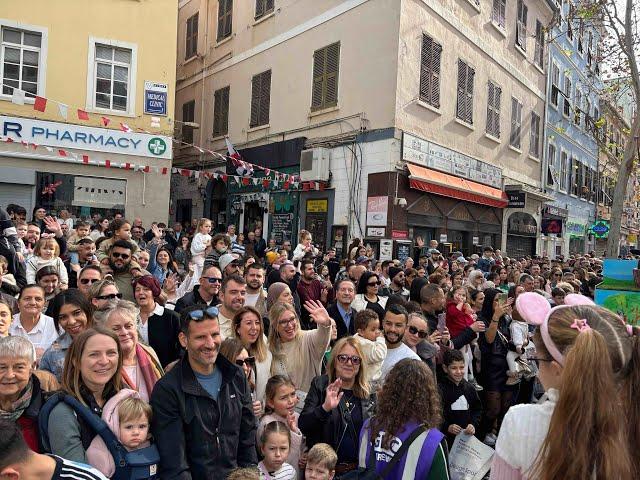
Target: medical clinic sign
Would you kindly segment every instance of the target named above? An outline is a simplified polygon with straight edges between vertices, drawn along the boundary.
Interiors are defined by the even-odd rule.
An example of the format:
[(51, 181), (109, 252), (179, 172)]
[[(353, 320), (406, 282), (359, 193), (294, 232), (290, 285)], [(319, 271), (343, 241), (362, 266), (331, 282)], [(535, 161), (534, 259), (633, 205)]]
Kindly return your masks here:
[(172, 159), (171, 139), (165, 136), (137, 133), (128, 133), (117, 130), (30, 119), (15, 117), (0, 116), (0, 135), (10, 138), (18, 142), (22, 141), (39, 145), (72, 149), (86, 150), (117, 154), (130, 155), (168, 159)]

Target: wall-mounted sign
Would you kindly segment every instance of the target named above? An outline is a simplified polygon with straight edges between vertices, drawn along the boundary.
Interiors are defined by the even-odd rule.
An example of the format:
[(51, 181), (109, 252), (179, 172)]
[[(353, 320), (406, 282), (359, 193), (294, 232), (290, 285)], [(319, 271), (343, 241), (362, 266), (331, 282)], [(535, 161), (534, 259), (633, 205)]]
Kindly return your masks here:
[(569, 217), (568, 216), (568, 210), (563, 208), (552, 205), (546, 205), (543, 211), (543, 215), (565, 218)]
[(605, 220), (598, 220), (590, 227), (590, 231), (594, 236), (594, 237), (599, 239), (603, 239), (607, 238), (610, 230), (610, 226), (609, 221)]
[(508, 198), (508, 203), (507, 208), (525, 208), (526, 204), (526, 192), (507, 192)]
[(380, 245), (379, 258), (382, 261), (388, 260), (392, 260), (393, 256), (393, 244), (392, 240), (385, 239), (380, 241)]
[(584, 224), (573, 222), (566, 222), (566, 233), (574, 237), (579, 237), (581, 238), (585, 236), (586, 225)]
[(475, 236), (473, 237), (472, 238), (472, 244), (475, 245), (480, 245), (480, 241), (479, 237)]
[(524, 236), (537, 236), (537, 223), (533, 216), (524, 212), (511, 213), (508, 220), (507, 231), (508, 234)]
[(328, 210), (328, 199), (311, 199), (306, 201), (306, 209), (307, 213), (326, 213)]
[(387, 226), (388, 201), (388, 196), (367, 197), (367, 226)]
[(384, 237), (385, 235), (385, 230), (387, 230), (383, 227), (368, 227), (367, 230), (367, 237), (378, 238)]
[(447, 241), (447, 234), (440, 234), (439, 241), (441, 243), (446, 243)]
[(402, 156), (403, 160), (471, 180), (500, 189), (502, 188), (502, 172), (499, 168), (466, 155), (423, 139), (405, 132), (403, 136)]
[(168, 87), (166, 83), (160, 83), (148, 81), (145, 81), (144, 88), (144, 113), (148, 114), (167, 116), (167, 111)]
[(409, 233), (408, 231), (400, 230), (392, 230), (392, 239), (405, 239), (409, 238)]
[(172, 158), (171, 138), (166, 136), (154, 135), (130, 132), (128, 133), (118, 130), (55, 122), (44, 121), (25, 118), (9, 117), (0, 115), (0, 135), (11, 138), (12, 140), (49, 146), (111, 153), (168, 159)]

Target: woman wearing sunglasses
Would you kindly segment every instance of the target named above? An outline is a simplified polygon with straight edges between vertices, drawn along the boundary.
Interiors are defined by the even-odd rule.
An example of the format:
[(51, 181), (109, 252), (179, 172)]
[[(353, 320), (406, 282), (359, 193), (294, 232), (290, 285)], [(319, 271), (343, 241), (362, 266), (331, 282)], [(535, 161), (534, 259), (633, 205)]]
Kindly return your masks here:
[(44, 353), (39, 364), (39, 369), (48, 371), (55, 375), (58, 381), (61, 382), (65, 357), (73, 339), (82, 332), (91, 327), (93, 323), (91, 303), (76, 289), (70, 289), (56, 295), (49, 303), (47, 314), (52, 317), (56, 331), (64, 331)]
[(261, 401), (257, 400), (255, 396), (256, 387), (255, 380), (255, 372), (256, 358), (250, 355), (239, 339), (233, 338), (227, 338), (221, 343), (219, 353), (232, 363), (233, 363), (242, 369), (247, 379), (250, 388), (253, 401), (253, 412), (257, 419), (262, 414), (262, 405)]
[(436, 370), (436, 359), (439, 349), (433, 343), (441, 341), (446, 345), (449, 339), (447, 334), (447, 338), (443, 339), (443, 334), (436, 329), (430, 338), (427, 321), (422, 314), (416, 312), (410, 314), (408, 320), (407, 329), (403, 338), (403, 342), (412, 350), (431, 368), (435, 376)]
[(382, 297), (378, 296), (378, 289), (380, 288), (381, 282), (377, 273), (369, 271), (367, 271), (362, 274), (358, 283), (355, 298), (351, 306), (356, 311), (361, 311), (365, 309), (371, 309), (377, 313), (381, 322), (384, 317), (385, 313), (385, 307), (388, 297)]
[(118, 288), (110, 275), (109, 277), (97, 282), (93, 283), (90, 288), (88, 297), (95, 311), (101, 311), (107, 309), (110, 304), (122, 298), (122, 294), (119, 292)]
[(298, 420), (299, 428), (307, 438), (307, 444), (309, 448), (318, 443), (328, 443), (338, 454), (338, 463), (336, 467), (336, 474), (341, 475), (357, 468), (358, 457), (359, 434), (365, 420), (369, 418), (373, 412), (374, 402), (370, 396), (369, 387), (366, 377), (365, 365), (362, 361), (363, 355), (357, 340), (352, 337), (346, 337), (339, 340), (333, 348), (327, 367), (327, 374), (314, 378), (305, 401), (304, 408)]
[(254, 366), (255, 398), (261, 402), (265, 400), (265, 392), (267, 381), (271, 375), (270, 373), (273, 356), (268, 347), (264, 329), (263, 321), (259, 312), (253, 307), (249, 306), (245, 306), (236, 313), (232, 320), (235, 337), (239, 340), (248, 353), (254, 360)]

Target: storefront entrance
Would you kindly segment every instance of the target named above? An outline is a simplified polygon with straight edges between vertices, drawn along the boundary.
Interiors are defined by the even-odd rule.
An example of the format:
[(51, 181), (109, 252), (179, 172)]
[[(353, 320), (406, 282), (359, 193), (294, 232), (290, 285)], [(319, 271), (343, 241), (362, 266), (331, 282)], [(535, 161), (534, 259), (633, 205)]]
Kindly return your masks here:
[(508, 256), (517, 258), (535, 255), (536, 251), (537, 223), (533, 216), (524, 212), (514, 212), (509, 217), (507, 227), (507, 233), (506, 252)]

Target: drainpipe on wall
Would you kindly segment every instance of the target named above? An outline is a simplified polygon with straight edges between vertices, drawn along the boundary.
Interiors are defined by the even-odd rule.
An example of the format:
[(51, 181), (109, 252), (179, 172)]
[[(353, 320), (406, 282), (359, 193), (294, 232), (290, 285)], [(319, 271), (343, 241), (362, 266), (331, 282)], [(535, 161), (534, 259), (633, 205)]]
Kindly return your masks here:
[[(544, 142), (543, 143), (542, 162), (541, 183), (541, 189), (543, 193), (547, 193), (547, 176), (549, 168), (548, 147), (549, 143), (548, 134), (549, 128), (548, 130), (549, 109), (548, 102), (550, 90), (552, 87), (551, 83), (552, 65), (552, 54), (551, 56), (552, 47), (551, 43), (548, 44), (546, 86), (544, 103), (545, 107), (543, 133)], [(550, 258), (555, 258), (555, 239), (553, 245), (553, 252), (547, 252), (550, 254)], [(542, 212), (544, 208), (544, 202), (541, 209), (541, 215), (540, 219), (542, 219)]]

